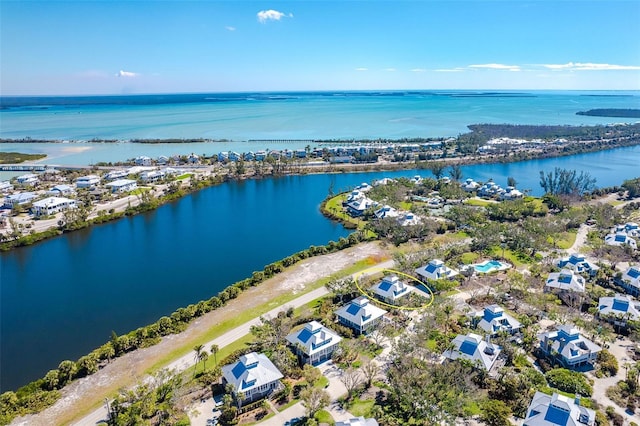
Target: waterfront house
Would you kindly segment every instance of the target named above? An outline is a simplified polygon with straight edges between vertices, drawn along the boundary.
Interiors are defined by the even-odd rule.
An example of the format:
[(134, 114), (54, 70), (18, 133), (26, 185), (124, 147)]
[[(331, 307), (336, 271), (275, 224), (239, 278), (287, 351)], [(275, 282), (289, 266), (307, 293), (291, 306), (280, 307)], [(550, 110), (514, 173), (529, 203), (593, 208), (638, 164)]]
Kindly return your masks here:
[(426, 265), (415, 270), (415, 273), (419, 276), (420, 280), (426, 283), (429, 280), (447, 279), (451, 279), (460, 273), (456, 270), (445, 266), (444, 262), (438, 259), (433, 259)]
[(556, 393), (550, 395), (537, 391), (534, 395), (532, 400), (527, 410), (523, 426), (578, 426), (582, 425), (591, 426), (595, 425), (595, 411), (591, 409), (583, 407), (580, 403), (580, 396), (576, 395), (575, 399)]
[(260, 150), (255, 153), (255, 160), (258, 161), (264, 161), (267, 155), (267, 152), (262, 150)]
[(387, 311), (376, 306), (370, 303), (369, 299), (362, 296), (355, 299), (346, 305), (337, 310), (336, 314), (340, 323), (355, 330), (357, 334), (366, 334), (375, 329), (382, 320)]
[(21, 185), (28, 186), (33, 186), (37, 184), (39, 180), (38, 181), (38, 176), (34, 174), (27, 174), (16, 177), (16, 182)]
[(341, 421), (337, 421), (334, 426), (379, 426), (378, 422), (373, 418), (366, 418), (362, 417), (352, 418)]
[(485, 340), (479, 335), (472, 333), (465, 335), (457, 335), (455, 339), (451, 342), (451, 349), (446, 350), (443, 355), (445, 359), (450, 360), (464, 359), (469, 361), (477, 367), (485, 370), (490, 371), (494, 365), (501, 351), (501, 347), (490, 342), (489, 339)]
[(353, 201), (359, 200), (365, 198), (365, 194), (360, 191), (356, 190), (353, 190), (347, 197), (345, 201), (345, 205)]
[(159, 156), (157, 160), (157, 163), (160, 165), (164, 165), (168, 163), (169, 163), (169, 157), (165, 156)]
[(1, 181), (0, 184), (0, 193), (5, 193), (9, 192), (13, 190), (13, 185), (8, 181)]
[(635, 250), (637, 247), (637, 242), (630, 236), (623, 232), (618, 232), (618, 233), (606, 235), (605, 240), (605, 244), (613, 246), (628, 246)]
[(569, 369), (575, 369), (579, 367), (592, 366), (597, 358), (597, 354), (601, 351), (601, 347), (580, 334), (578, 329), (572, 325), (560, 325), (557, 330), (543, 333), (538, 336), (540, 343), (539, 348), (542, 354), (554, 361)]
[(571, 291), (581, 293), (585, 293), (585, 279), (581, 276), (568, 269), (563, 269), (559, 272), (549, 274), (544, 287), (545, 292), (556, 292)]
[(374, 188), (366, 182), (364, 182), (359, 185), (355, 187), (355, 190), (362, 192), (367, 192)]
[(105, 175), (105, 179), (108, 180), (116, 180), (124, 178), (126, 178), (129, 174), (127, 170), (114, 170), (109, 172)]
[(133, 190), (137, 188), (137, 184), (136, 181), (128, 179), (122, 179), (107, 183), (105, 186), (111, 189), (112, 193), (117, 193), (128, 192)]
[(505, 312), (503, 308), (495, 304), (486, 306), (482, 311), (475, 312), (472, 316), (472, 325), (483, 330), (490, 336), (494, 336), (502, 332), (512, 335), (517, 333), (520, 331), (521, 323), (509, 314)]
[(266, 355), (253, 352), (240, 357), (239, 361), (222, 367), (223, 385), (229, 384), (233, 386), (233, 392), (238, 400), (238, 404), (242, 405), (253, 402), (268, 395), (280, 386), (280, 381), (284, 376), (266, 356)]
[(95, 175), (87, 175), (76, 179), (76, 187), (80, 189), (81, 188), (91, 188), (99, 184), (101, 180), (99, 176)]
[(229, 161), (229, 152), (227, 151), (223, 152), (219, 152), (217, 156), (218, 161), (221, 162), (225, 163), (225, 162)]
[(631, 266), (623, 273), (618, 277), (613, 280), (619, 285), (624, 288), (627, 293), (636, 297), (640, 296), (640, 266), (634, 265), (636, 266)]
[(612, 297), (599, 297), (597, 316), (602, 319), (609, 322), (617, 327), (627, 328), (628, 321), (636, 321), (640, 320), (640, 302), (637, 301), (630, 296), (617, 294)]
[(135, 157), (134, 163), (139, 166), (151, 166), (152, 164), (152, 160), (150, 157), (146, 156), (140, 156), (136, 158)]
[(36, 197), (35, 193), (29, 192), (20, 192), (22, 193), (13, 194), (5, 197), (3, 207), (10, 209), (14, 208), (15, 206), (28, 204), (33, 201)]
[(556, 262), (556, 265), (561, 268), (565, 268), (570, 269), (578, 273), (587, 273), (592, 276), (594, 276), (600, 268), (595, 264), (587, 260), (584, 255), (575, 253), (567, 257), (561, 259)]
[(367, 197), (364, 197), (347, 203), (346, 207), (347, 213), (353, 217), (358, 217), (363, 215), (367, 209), (374, 207), (378, 204)]
[(461, 188), (467, 192), (472, 192), (476, 190), (480, 187), (480, 184), (472, 179), (473, 178), (469, 178), (465, 180), (465, 182), (461, 184)]
[(391, 178), (381, 178), (383, 179), (375, 180), (373, 181), (372, 186), (376, 187), (374, 186), (386, 185), (390, 183), (395, 182), (395, 180)]
[(298, 330), (293, 332), (286, 337), (301, 363), (315, 365), (330, 359), (342, 338), (332, 330), (315, 321), (311, 321)]
[(350, 156), (333, 156), (329, 158), (329, 162), (333, 164), (347, 164), (352, 162), (354, 157)]
[(492, 198), (498, 196), (505, 190), (498, 185), (492, 180), (490, 180), (484, 184), (477, 189), (477, 195), (481, 197)]
[(154, 170), (150, 171), (146, 171), (140, 174), (140, 178), (143, 182), (150, 183), (156, 182), (161, 180), (165, 178), (166, 174), (167, 173), (163, 170)]
[(193, 153), (187, 157), (187, 161), (192, 164), (196, 164), (200, 162), (200, 157), (197, 155)]
[(395, 275), (390, 275), (385, 277), (382, 281), (370, 287), (370, 289), (378, 299), (386, 303), (394, 305), (398, 304), (400, 299), (409, 295), (410, 291), (410, 287), (409, 287)]
[(398, 217), (399, 215), (398, 211), (394, 208), (390, 206), (386, 205), (384, 205), (384, 206), (374, 212), (375, 217), (379, 219), (388, 218), (386, 217), (391, 218)]
[(64, 196), (73, 194), (74, 190), (71, 186), (64, 184), (53, 186), (47, 193), (54, 196)]
[(77, 207), (76, 201), (72, 199), (61, 197), (49, 197), (42, 200), (33, 203), (32, 208), (33, 213), (35, 217), (52, 215), (61, 211)]
[(499, 199), (503, 201), (513, 200), (523, 198), (524, 194), (523, 193), (512, 186), (507, 186), (505, 190), (504, 191), (499, 193)]

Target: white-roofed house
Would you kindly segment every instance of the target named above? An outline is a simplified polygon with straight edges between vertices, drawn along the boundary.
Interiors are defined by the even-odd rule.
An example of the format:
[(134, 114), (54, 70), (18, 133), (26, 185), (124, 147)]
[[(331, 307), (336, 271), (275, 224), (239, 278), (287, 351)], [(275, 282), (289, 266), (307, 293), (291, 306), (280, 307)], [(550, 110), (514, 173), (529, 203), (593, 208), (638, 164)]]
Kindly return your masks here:
[(32, 186), (38, 183), (39, 180), (37, 175), (35, 174), (27, 174), (16, 177), (16, 183), (27, 186)]
[(47, 193), (54, 196), (64, 196), (73, 194), (74, 190), (70, 185), (63, 184), (59, 184), (51, 188)]
[(504, 192), (504, 189), (502, 188), (493, 181), (490, 180), (478, 188), (477, 192), (477, 196), (490, 198), (496, 196), (497, 196)]
[(105, 175), (105, 179), (108, 180), (116, 180), (124, 178), (128, 176), (129, 172), (128, 170), (114, 170), (109, 172)]
[(33, 215), (37, 217), (45, 215), (51, 215), (67, 209), (73, 208), (77, 207), (76, 200), (71, 199), (62, 197), (49, 197), (42, 200), (33, 203), (32, 208)]
[(601, 351), (601, 347), (591, 341), (580, 334), (578, 329), (572, 325), (560, 325), (556, 331), (545, 332), (539, 335), (540, 344), (539, 348), (543, 354), (570, 369), (588, 365), (593, 365), (597, 358), (597, 354)]
[(635, 265), (630, 267), (618, 277), (615, 278), (615, 283), (619, 285), (624, 288), (627, 293), (637, 297), (640, 295), (640, 266)]
[(640, 320), (640, 302), (627, 295), (621, 295), (617, 294), (612, 297), (600, 297), (598, 304), (598, 317), (611, 323), (615, 326), (624, 328), (628, 326), (628, 321), (636, 321)]
[(370, 287), (370, 289), (376, 297), (386, 303), (396, 305), (400, 299), (409, 295), (410, 293), (410, 287), (408, 286), (395, 275), (385, 276), (382, 281)]
[(357, 418), (352, 418), (345, 420), (336, 422), (334, 426), (379, 426), (379, 423), (373, 418), (365, 418), (361, 416)]
[(374, 212), (375, 217), (379, 219), (387, 218), (387, 217), (391, 218), (398, 217), (399, 215), (398, 211), (394, 208), (388, 205), (384, 205), (384, 206)]
[(467, 192), (472, 192), (476, 190), (480, 187), (480, 184), (472, 179), (473, 178), (467, 178), (464, 183), (461, 184), (461, 188)]
[(413, 213), (411, 212), (403, 212), (397, 219), (398, 223), (402, 226), (410, 226), (417, 225), (421, 223), (421, 219)]
[(36, 198), (36, 194), (29, 192), (23, 192), (15, 194), (9, 195), (5, 197), (3, 207), (10, 209), (14, 208), (15, 206), (27, 204), (31, 202)]
[(119, 193), (131, 191), (137, 188), (137, 184), (136, 181), (128, 179), (121, 179), (108, 183), (105, 185), (108, 189), (109, 187), (113, 193)]
[(140, 156), (134, 159), (135, 164), (141, 166), (151, 166), (152, 164), (152, 160), (150, 157), (146, 156)]
[(223, 384), (232, 384), (239, 405), (243, 405), (257, 400), (268, 395), (280, 386), (280, 381), (284, 376), (265, 355), (253, 352), (240, 357), (239, 361), (233, 364), (222, 366)]
[(437, 259), (433, 259), (426, 265), (415, 270), (415, 272), (418, 276), (423, 282), (427, 282), (427, 280), (450, 279), (454, 277), (460, 273), (457, 270), (447, 267), (442, 260)]
[(587, 273), (592, 276), (595, 275), (600, 268), (595, 264), (587, 260), (583, 254), (574, 253), (567, 257), (561, 259), (556, 262), (556, 265), (561, 268), (565, 268), (570, 269), (578, 273)]
[(613, 246), (622, 246), (627, 245), (633, 249), (637, 249), (637, 243), (634, 238), (630, 236), (623, 232), (619, 232), (617, 233), (607, 234), (605, 238), (605, 244)]
[(612, 233), (623, 233), (629, 236), (636, 237), (640, 237), (640, 225), (634, 222), (629, 222), (623, 225), (617, 225), (612, 231)]
[(100, 176), (94, 175), (87, 175), (76, 179), (76, 187), (79, 188), (91, 188), (99, 184), (101, 180)]
[(495, 304), (487, 306), (481, 311), (474, 313), (472, 317), (472, 321), (473, 325), (485, 331), (489, 335), (493, 336), (503, 332), (505, 332), (511, 335), (518, 333), (521, 326), (520, 322), (504, 311), (504, 309)]
[(336, 314), (340, 323), (353, 329), (359, 334), (366, 334), (375, 329), (382, 320), (387, 311), (376, 306), (370, 303), (368, 298), (361, 296), (342, 307), (337, 310)]
[(298, 330), (291, 333), (286, 338), (291, 345), (301, 363), (315, 365), (330, 359), (342, 338), (332, 330), (315, 321), (311, 321)]
[(559, 291), (571, 291), (581, 293), (585, 293), (585, 279), (581, 276), (568, 269), (562, 269), (560, 272), (550, 273), (545, 283), (544, 289), (546, 292)]
[(368, 208), (374, 207), (377, 203), (366, 197), (364, 197), (347, 203), (346, 207), (347, 213), (353, 217), (358, 217), (363, 215)]
[(519, 199), (524, 197), (524, 194), (513, 186), (507, 186), (505, 190), (499, 194), (499, 199), (505, 201)]
[(156, 182), (165, 178), (166, 174), (166, 172), (162, 170), (152, 170), (150, 171), (146, 171), (141, 173), (140, 175), (140, 179), (145, 182), (151, 183), (152, 182)]
[(13, 190), (13, 185), (8, 181), (0, 181), (0, 193), (6, 193)]
[(541, 392), (537, 391), (533, 397), (532, 401), (528, 407), (523, 426), (577, 426), (581, 425), (592, 426), (595, 424), (595, 411), (587, 408), (580, 405), (580, 398), (577, 394), (575, 399), (555, 393), (548, 395)]
[(465, 335), (457, 335), (453, 341), (451, 349), (446, 350), (443, 355), (446, 359), (451, 360), (464, 359), (469, 361), (476, 366), (484, 369), (489, 372), (494, 365), (501, 351), (501, 347), (485, 340), (479, 335), (472, 333)]

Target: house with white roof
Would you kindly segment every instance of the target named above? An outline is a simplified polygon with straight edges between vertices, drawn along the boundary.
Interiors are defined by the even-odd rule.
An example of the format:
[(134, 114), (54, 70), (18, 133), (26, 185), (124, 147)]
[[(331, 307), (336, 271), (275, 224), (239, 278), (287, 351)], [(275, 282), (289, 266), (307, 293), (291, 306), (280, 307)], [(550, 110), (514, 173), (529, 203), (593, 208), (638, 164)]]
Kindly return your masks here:
[(472, 316), (472, 323), (474, 326), (483, 330), (490, 336), (494, 336), (502, 332), (512, 335), (518, 333), (521, 327), (521, 323), (509, 314), (505, 312), (503, 308), (495, 304), (487, 306), (481, 311), (475, 312)]
[(71, 199), (62, 197), (49, 197), (42, 200), (32, 203), (32, 211), (35, 217), (50, 215), (57, 213), (64, 210), (73, 208), (77, 207), (76, 200)]
[(169, 163), (169, 157), (162, 155), (158, 157), (157, 162), (160, 165), (164, 165), (168, 163)]
[(268, 395), (280, 386), (280, 381), (284, 376), (265, 355), (253, 352), (240, 357), (239, 361), (233, 364), (226, 365), (222, 367), (223, 385), (229, 384), (233, 386), (234, 393), (238, 399), (239, 405), (243, 405), (257, 400)]
[(1, 181), (0, 184), (0, 193), (6, 193), (13, 190), (13, 185), (8, 181)]
[(452, 342), (452, 348), (444, 352), (443, 356), (449, 360), (465, 359), (478, 367), (488, 371), (493, 367), (501, 351), (501, 347), (483, 339), (482, 336), (472, 333), (465, 335), (457, 335)]
[(56, 185), (47, 191), (47, 194), (54, 196), (65, 196), (70, 195), (74, 193), (74, 189), (72, 186), (64, 184), (58, 184), (60, 185)]
[(38, 176), (35, 174), (26, 174), (17, 177), (16, 180), (17, 183), (23, 185), (28, 186), (32, 186), (38, 183)]
[(606, 320), (618, 327), (625, 327), (628, 325), (628, 321), (636, 321), (640, 320), (640, 302), (627, 295), (621, 295), (617, 294), (612, 297), (603, 297), (599, 298), (597, 316), (602, 319)]
[(363, 182), (354, 189), (357, 190), (361, 192), (366, 192), (370, 191), (373, 187), (367, 183), (365, 182)]
[(556, 262), (556, 265), (561, 268), (570, 269), (578, 273), (587, 273), (592, 276), (595, 275), (600, 268), (596, 264), (589, 261), (586, 258), (583, 254), (574, 253), (567, 257), (561, 259)]
[(548, 292), (559, 291), (557, 292), (570, 291), (581, 293), (585, 293), (585, 279), (581, 276), (568, 269), (562, 269), (560, 272), (550, 273), (545, 283), (544, 291)]
[(373, 181), (372, 186), (374, 186), (387, 185), (387, 184), (395, 182), (395, 179), (389, 178), (381, 178), (383, 179), (375, 180)]
[(136, 181), (128, 179), (121, 179), (108, 183), (105, 185), (108, 189), (109, 187), (113, 193), (119, 193), (131, 191), (137, 188), (137, 184)]
[(640, 225), (633, 222), (629, 222), (623, 225), (617, 225), (612, 231), (613, 234), (619, 233), (623, 233), (629, 236), (634, 237), (640, 237)]
[(361, 416), (357, 418), (352, 418), (345, 420), (336, 422), (334, 426), (379, 426), (379, 423), (373, 418), (365, 418)]
[(491, 198), (500, 194), (505, 190), (498, 185), (492, 180), (490, 180), (484, 184), (477, 189), (477, 196)]
[(410, 291), (410, 287), (408, 286), (395, 275), (390, 275), (385, 277), (382, 281), (369, 288), (377, 298), (386, 303), (396, 305), (400, 299), (409, 295)]
[(417, 225), (421, 223), (421, 219), (418, 216), (411, 212), (405, 212), (401, 214), (400, 214), (397, 220), (400, 226), (412, 226)]
[(152, 164), (152, 160), (150, 157), (146, 156), (140, 156), (136, 158), (135, 158), (134, 162), (136, 165), (143, 166), (151, 166)]
[(582, 425), (591, 426), (595, 425), (595, 411), (580, 405), (580, 397), (577, 395), (575, 399), (556, 393), (549, 395), (537, 391), (533, 397), (532, 401), (528, 407), (523, 426), (578, 426)]
[(394, 208), (390, 206), (386, 205), (384, 205), (384, 206), (374, 212), (375, 217), (379, 219), (387, 218), (387, 217), (391, 218), (398, 217), (399, 215), (398, 211)]
[(616, 277), (614, 280), (617, 284), (624, 288), (627, 293), (637, 297), (640, 295), (640, 266), (636, 265), (629, 267), (620, 277)]
[(366, 334), (376, 328), (387, 311), (376, 306), (370, 303), (369, 299), (362, 296), (355, 299), (337, 310), (336, 314), (340, 323), (355, 330), (359, 334)]
[(461, 184), (461, 188), (467, 192), (472, 192), (477, 190), (480, 186), (480, 184), (472, 179), (473, 178), (467, 178), (464, 183)]
[(124, 178), (126, 178), (129, 174), (128, 170), (114, 170), (109, 172), (104, 176), (106, 180), (116, 180)]
[(601, 351), (601, 347), (580, 334), (578, 329), (572, 325), (560, 325), (557, 330), (543, 333), (538, 336), (540, 341), (539, 347), (542, 353), (546, 356), (561, 364), (566, 368), (573, 369), (582, 366), (591, 365), (597, 360), (597, 354)]
[(618, 232), (618, 233), (606, 235), (605, 240), (605, 244), (613, 246), (622, 246), (627, 245), (633, 249), (637, 249), (637, 243), (634, 238), (630, 236), (623, 232)]
[(35, 193), (29, 192), (22, 192), (15, 194), (9, 195), (5, 197), (3, 207), (10, 209), (14, 208), (14, 206), (22, 205), (27, 204), (33, 201), (36, 197)]
[(358, 217), (363, 215), (367, 209), (374, 207), (378, 204), (367, 197), (364, 197), (347, 203), (346, 207), (347, 213), (353, 217)]
[(433, 259), (426, 265), (415, 270), (415, 272), (421, 280), (426, 283), (429, 280), (447, 279), (451, 279), (460, 273), (456, 270), (445, 266), (444, 262), (438, 259)]
[(333, 353), (342, 339), (337, 333), (316, 321), (311, 321), (298, 330), (290, 334), (286, 338), (301, 363), (315, 365), (330, 359)]
[(504, 201), (511, 200), (519, 199), (524, 197), (523, 193), (512, 186), (507, 186), (505, 190), (504, 191), (499, 193), (499, 199)]
[(140, 175), (140, 179), (145, 182), (149, 183), (156, 182), (165, 178), (166, 174), (166, 172), (162, 170), (154, 170), (150, 171), (146, 171), (141, 173)]
[(76, 187), (79, 188), (91, 188), (99, 184), (101, 180), (100, 176), (94, 175), (87, 175), (89, 176), (84, 176), (77, 179), (76, 180)]

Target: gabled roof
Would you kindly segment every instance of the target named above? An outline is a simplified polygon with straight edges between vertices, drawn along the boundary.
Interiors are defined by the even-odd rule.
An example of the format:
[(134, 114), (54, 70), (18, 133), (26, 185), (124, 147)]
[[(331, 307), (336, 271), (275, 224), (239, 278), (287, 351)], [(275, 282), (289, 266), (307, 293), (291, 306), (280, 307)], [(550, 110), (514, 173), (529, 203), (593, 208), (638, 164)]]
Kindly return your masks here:
[(475, 317), (483, 317), (478, 323), (478, 327), (491, 335), (497, 334), (502, 331), (510, 332), (518, 329), (521, 327), (521, 323), (503, 310), (500, 306), (494, 304), (485, 307), (483, 311), (480, 311), (475, 314)]
[(380, 282), (369, 288), (375, 293), (375, 294), (383, 298), (393, 300), (406, 296), (410, 293), (410, 288), (402, 281), (395, 275), (391, 275), (386, 277)]
[(568, 361), (580, 358), (584, 355), (595, 353), (601, 351), (601, 347), (579, 333), (579, 331), (574, 325), (560, 325), (556, 331), (546, 332), (539, 335), (540, 340), (544, 342), (545, 338), (551, 342), (551, 348), (560, 354), (561, 357)]
[(456, 270), (448, 267), (444, 265), (442, 261), (438, 259), (433, 259), (426, 265), (415, 270), (416, 274), (426, 279), (435, 279), (450, 278), (460, 273)]
[(571, 269), (564, 269), (560, 272), (550, 273), (545, 283), (545, 287), (577, 292), (585, 292), (585, 282), (584, 278), (576, 274)]
[(233, 385), (236, 392), (246, 392), (252, 389), (280, 380), (283, 376), (271, 361), (263, 354), (253, 352), (240, 357), (239, 361), (233, 364), (226, 365), (222, 367), (223, 376), (227, 382)]
[(362, 326), (379, 318), (386, 314), (388, 312), (370, 303), (368, 299), (364, 297), (358, 297), (348, 304), (340, 308), (336, 311), (336, 315), (345, 319), (355, 324)]
[(540, 392), (536, 392), (528, 408), (524, 426), (566, 426), (593, 425), (595, 421), (595, 411), (584, 407), (575, 403), (571, 398), (555, 393), (551, 396)]
[(452, 342), (453, 348), (444, 352), (443, 356), (448, 359), (454, 360), (460, 358), (468, 360), (475, 364), (477, 363), (487, 371), (491, 369), (501, 351), (501, 347), (486, 341), (480, 336), (474, 333), (470, 333), (466, 335), (458, 335)]
[(288, 335), (286, 339), (293, 345), (303, 349), (306, 354), (310, 356), (330, 346), (336, 345), (343, 339), (333, 331), (316, 321), (311, 321), (302, 328)]
[(613, 297), (600, 297), (598, 305), (598, 313), (601, 315), (620, 315), (626, 318), (636, 321), (640, 319), (640, 303), (631, 297), (624, 295), (616, 295)]

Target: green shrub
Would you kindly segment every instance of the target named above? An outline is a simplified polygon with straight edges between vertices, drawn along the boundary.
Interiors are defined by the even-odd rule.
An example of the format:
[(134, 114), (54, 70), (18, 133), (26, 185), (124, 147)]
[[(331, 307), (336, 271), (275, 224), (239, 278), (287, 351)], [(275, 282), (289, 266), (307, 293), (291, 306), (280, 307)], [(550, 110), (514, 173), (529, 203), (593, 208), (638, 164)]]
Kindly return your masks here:
[(578, 394), (591, 397), (593, 390), (586, 377), (581, 373), (562, 368), (558, 368), (548, 371), (545, 376), (550, 386), (559, 390), (570, 393)]

